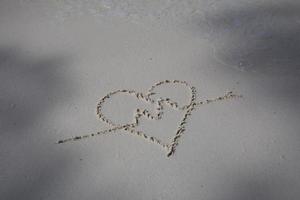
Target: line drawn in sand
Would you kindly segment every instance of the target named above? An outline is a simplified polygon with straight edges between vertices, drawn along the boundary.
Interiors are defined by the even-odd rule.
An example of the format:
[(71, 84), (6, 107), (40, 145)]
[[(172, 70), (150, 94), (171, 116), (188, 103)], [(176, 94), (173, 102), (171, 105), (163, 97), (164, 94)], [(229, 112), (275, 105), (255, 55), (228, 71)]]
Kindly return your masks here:
[[(157, 144), (167, 151), (167, 157), (169, 157), (175, 153), (176, 148), (179, 144), (179, 140), (185, 132), (188, 118), (196, 108), (202, 105), (209, 104), (214, 102), (236, 98), (240, 98), (243, 96), (234, 94), (232, 91), (228, 92), (223, 96), (218, 97), (213, 99), (209, 99), (202, 101), (196, 101), (196, 88), (192, 86), (185, 81), (177, 80), (165, 80), (156, 83), (147, 90), (146, 93), (140, 92), (133, 90), (117, 90), (109, 93), (101, 99), (97, 105), (97, 114), (100, 120), (112, 127), (108, 129), (85, 135), (77, 136), (61, 140), (56, 143), (60, 144), (72, 141), (75, 141), (101, 135), (105, 135), (109, 134), (114, 133), (118, 130), (123, 130), (128, 133), (137, 136), (146, 140), (152, 143)], [(112, 121), (105, 116), (102, 112), (102, 106), (111, 96), (122, 93), (133, 96), (138, 99), (155, 106), (155, 113), (153, 114), (146, 109), (141, 109), (137, 108), (134, 113), (134, 115), (132, 123), (122, 124), (117, 124)], [(139, 124), (141, 116), (150, 120), (158, 120), (162, 119), (164, 109), (164, 105), (168, 106), (175, 110), (180, 111), (184, 111), (182, 118), (175, 132), (175, 136), (168, 143), (162, 142), (159, 138), (145, 134), (143, 131), (136, 130)], [(188, 89), (190, 93), (190, 97), (188, 105), (179, 106), (179, 103), (168, 98), (163, 98), (161, 97), (155, 100), (150, 97), (155, 94), (154, 90), (159, 86), (168, 84), (180, 84), (184, 86)]]

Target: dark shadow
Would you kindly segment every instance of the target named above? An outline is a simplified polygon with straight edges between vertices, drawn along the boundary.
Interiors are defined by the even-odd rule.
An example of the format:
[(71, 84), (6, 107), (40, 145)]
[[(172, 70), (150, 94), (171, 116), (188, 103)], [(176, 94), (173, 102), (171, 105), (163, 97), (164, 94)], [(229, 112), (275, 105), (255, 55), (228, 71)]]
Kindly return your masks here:
[(247, 200), (266, 200), (281, 199), (280, 197), (275, 195), (276, 191), (276, 190), (272, 184), (273, 183), (269, 183), (264, 180), (260, 180), (256, 176), (256, 179), (251, 180), (251, 178), (242, 180), (238, 180), (234, 186), (236, 187), (230, 189), (232, 190), (228, 192), (228, 196), (223, 199), (224, 200), (242, 200), (240, 199)]
[[(45, 138), (44, 133), (39, 132), (35, 129), (47, 114), (59, 104), (68, 100), (74, 92), (71, 80), (66, 78), (63, 67), (67, 64), (65, 58), (61, 56), (41, 56), (22, 49), (9, 47), (0, 47), (0, 149), (0, 199), (43, 199), (47, 196), (54, 195), (58, 187), (65, 180), (61, 178), (68, 171), (69, 163), (66, 162), (70, 156), (70, 151), (67, 156), (65, 152), (53, 153), (55, 147), (53, 146), (55, 141), (51, 140), (51, 135)], [(49, 141), (44, 140), (49, 137)], [(55, 197), (50, 199), (56, 199)], [(57, 183), (57, 185), (52, 184)]]
[(279, 100), (291, 108), (291, 106), (299, 106), (300, 88), (300, 2), (294, 1), (294, 3), (283, 2), (265, 3), (249, 2), (248, 4), (236, 3), (236, 6), (223, 4), (219, 9), (216, 5), (212, 10), (209, 6), (202, 17), (195, 20), (196, 26), (191, 27), (200, 37), (204, 37), (211, 42), (213, 49), (213, 59), (220, 63), (224, 68), (235, 69), (243, 73), (248, 80), (254, 81), (254, 87), (259, 88), (257, 92), (261, 92), (266, 97), (272, 100)]
[[(71, 94), (70, 81), (65, 79), (64, 74), (59, 71), (62, 66), (65, 65), (65, 60), (61, 57), (34, 58), (34, 56), (27, 55), (27, 53), (18, 49), (8, 48), (0, 48), (0, 126), (1, 134), (7, 134), (11, 136), (18, 134), (22, 134), (26, 129), (34, 125), (35, 120), (44, 115), (48, 110), (54, 108), (55, 104), (67, 99), (64, 99), (66, 95)], [(62, 96), (62, 93), (67, 94)]]
[(252, 4), (241, 6), (229, 6), (226, 10), (226, 6), (223, 6), (222, 9), (209, 10), (205, 11), (205, 15), (198, 24), (200, 33), (205, 35), (213, 43), (215, 50), (215, 56), (224, 63), (230, 66), (234, 66), (240, 70), (261, 72), (266, 71), (270, 73), (278, 71), (285, 74), (296, 73), (300, 74), (300, 36), (300, 3), (290, 4), (286, 2), (284, 3), (272, 3)]
[[(40, 163), (38, 169), (35, 165), (31, 167), (36, 169), (34, 170), (26, 168), (21, 170), (21, 175), (20, 172), (14, 172), (20, 176), (11, 177), (7, 184), (1, 187), (5, 190), (1, 194), (1, 199), (6, 200), (12, 200), (29, 199), (33, 200), (46, 199), (57, 199), (57, 196), (62, 195), (62, 193), (58, 191), (63, 191), (64, 185), (68, 177), (68, 170), (71, 164), (69, 162), (66, 156), (59, 155), (49, 163), (46, 163), (42, 165)], [(12, 183), (9, 182), (12, 181)]]
[(239, 176), (229, 177), (230, 176), (225, 177), (229, 180), (222, 180), (223, 186), (217, 186), (217, 192), (213, 195), (213, 199), (218, 200), (272, 200), (289, 199), (293, 200), (298, 198), (296, 192), (296, 188), (291, 181), (286, 180), (281, 177), (281, 173), (270, 173), (270, 170), (268, 170), (261, 172), (254, 170), (250, 172), (244, 172), (244, 174), (239, 174)]

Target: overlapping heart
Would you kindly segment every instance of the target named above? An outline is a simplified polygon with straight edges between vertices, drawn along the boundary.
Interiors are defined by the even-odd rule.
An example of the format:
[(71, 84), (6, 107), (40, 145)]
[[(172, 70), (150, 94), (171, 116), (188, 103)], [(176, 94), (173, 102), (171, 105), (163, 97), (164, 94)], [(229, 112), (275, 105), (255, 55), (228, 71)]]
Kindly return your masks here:
[[(196, 91), (195, 87), (190, 86), (186, 81), (174, 80), (165, 80), (157, 83), (150, 87), (145, 93), (132, 90), (117, 90), (109, 93), (100, 100), (97, 106), (97, 114), (100, 119), (104, 122), (111, 126), (112, 128), (95, 133), (81, 136), (77, 136), (69, 139), (59, 140), (58, 143), (64, 143), (69, 141), (73, 141), (82, 139), (98, 135), (106, 134), (114, 132), (118, 130), (123, 130), (129, 133), (140, 137), (146, 140), (159, 145), (166, 149), (168, 157), (174, 154), (175, 150), (180, 138), (184, 133), (188, 118), (197, 105), (201, 105), (211, 103), (217, 101), (241, 96), (235, 95), (231, 92), (230, 92), (223, 96), (213, 99), (204, 101), (196, 102)], [(107, 118), (102, 112), (102, 107), (105, 102), (110, 98), (115, 95), (120, 93), (130, 95), (136, 98), (145, 102), (145, 103), (154, 105), (155, 109), (155, 113), (153, 114), (146, 109), (136, 109), (134, 113), (134, 117), (132, 123), (122, 124), (118, 124)], [(150, 120), (159, 120), (163, 117), (164, 106), (168, 106), (175, 110), (183, 111), (182, 119), (178, 125), (174, 136), (169, 143), (165, 143), (157, 137), (152, 136), (148, 135), (142, 131), (135, 129), (138, 127), (141, 116)], [(164, 98), (152, 99), (151, 96), (155, 94), (154, 90), (158, 87), (167, 84), (174, 85), (174, 86), (179, 84), (185, 86), (186, 89), (189, 90), (190, 96), (188, 104), (180, 106), (179, 103), (169, 98)]]

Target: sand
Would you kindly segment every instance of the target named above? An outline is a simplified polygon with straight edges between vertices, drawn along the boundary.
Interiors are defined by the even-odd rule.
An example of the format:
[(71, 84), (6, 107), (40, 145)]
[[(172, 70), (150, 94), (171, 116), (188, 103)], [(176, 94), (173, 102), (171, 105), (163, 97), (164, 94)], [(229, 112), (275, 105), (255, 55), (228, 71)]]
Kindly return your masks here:
[[(300, 196), (300, 143), (299, 80), (300, 42), (299, 36), (300, 6), (296, 1), (180, 1), (78, 1), (73, 0), (41, 1), (7, 1), (0, 1), (0, 199), (8, 200), (17, 199), (43, 200), (76, 199), (138, 199), (169, 200), (190, 199), (225, 200), (251, 199), (276, 200), (282, 199), (297, 200)], [(164, 148), (121, 130), (114, 133), (61, 144), (56, 144), (59, 140), (76, 136), (94, 133), (111, 127), (99, 119), (96, 112), (97, 105), (104, 96), (112, 91), (123, 90), (147, 91), (152, 84), (165, 80), (179, 80), (186, 81), (197, 90), (197, 102), (222, 96), (231, 91), (244, 97), (197, 107), (189, 118), (174, 155), (167, 157)], [(149, 120), (141, 118), (141, 129), (151, 136), (167, 141), (173, 138), (182, 115), (166, 105), (162, 120)], [(121, 96), (104, 107), (103, 111), (107, 116), (120, 122), (132, 120), (134, 109), (139, 107), (154, 111), (152, 106)], [(186, 89), (178, 87), (165, 87), (158, 91), (155, 97), (170, 97), (180, 104), (188, 102)]]

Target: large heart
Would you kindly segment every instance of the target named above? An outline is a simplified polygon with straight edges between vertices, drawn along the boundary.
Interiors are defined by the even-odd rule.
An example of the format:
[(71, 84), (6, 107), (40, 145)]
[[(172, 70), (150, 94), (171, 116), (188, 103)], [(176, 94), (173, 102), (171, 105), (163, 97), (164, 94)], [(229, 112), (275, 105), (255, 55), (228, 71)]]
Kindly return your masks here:
[[(195, 87), (190, 86), (186, 81), (174, 80), (165, 80), (157, 83), (152, 86), (145, 92), (138, 92), (134, 90), (117, 90), (109, 93), (100, 100), (97, 106), (97, 114), (100, 119), (104, 122), (111, 126), (111, 128), (96, 133), (79, 136), (74, 137), (58, 141), (58, 143), (64, 143), (69, 141), (73, 141), (82, 139), (98, 135), (107, 134), (114, 132), (118, 130), (123, 130), (128, 133), (138, 136), (152, 143), (158, 144), (167, 150), (167, 155), (168, 157), (174, 154), (177, 145), (180, 138), (184, 133), (188, 118), (197, 105), (209, 104), (210, 103), (235, 97), (240, 97), (242, 96), (235, 95), (231, 92), (229, 92), (224, 96), (209, 100), (196, 102), (196, 91)], [(155, 108), (155, 113), (151, 113), (149, 110), (137, 108), (134, 113), (133, 121), (130, 123), (122, 124), (118, 124), (114, 122), (103, 114), (102, 109), (103, 104), (108, 101), (111, 97), (120, 93), (132, 96), (139, 100), (141, 100), (148, 104), (152, 104)], [(142, 131), (137, 129), (141, 116), (150, 120), (161, 120), (164, 112), (164, 106), (168, 106), (174, 110), (183, 111), (182, 117), (178, 125), (173, 138), (167, 143), (162, 142), (162, 140), (156, 137), (149, 135)], [(189, 89), (190, 96), (188, 104), (180, 106), (179, 103), (169, 98), (165, 98), (161, 97), (154, 99), (152, 97), (155, 93), (155, 89), (158, 87), (166, 84), (173, 85), (183, 85), (188, 91)]]
[[(131, 134), (137, 135), (144, 139), (156, 144), (160, 145), (168, 151), (168, 156), (172, 155), (175, 150), (175, 146), (178, 145), (178, 141), (180, 137), (183, 133), (185, 129), (186, 120), (193, 108), (196, 98), (196, 92), (195, 88), (190, 86), (187, 82), (178, 80), (164, 80), (166, 81), (161, 81), (150, 87), (145, 93), (141, 92), (137, 92), (134, 90), (117, 90), (109, 93), (100, 100), (97, 106), (97, 114), (102, 121), (108, 124), (114, 128), (108, 131), (109, 132), (120, 129), (122, 129)], [(136, 109), (133, 119), (132, 123), (122, 124), (117, 124), (110, 119), (107, 118), (102, 112), (102, 107), (105, 102), (110, 98), (115, 95), (120, 93), (130, 95), (149, 104), (152, 104), (155, 108), (155, 112), (153, 115), (148, 109)], [(156, 137), (149, 135), (142, 131), (136, 129), (139, 125), (139, 121), (142, 116), (150, 120), (159, 120), (163, 117), (164, 105), (168, 106), (175, 110), (179, 110), (184, 111), (182, 118), (178, 125), (174, 136), (169, 143), (165, 143), (160, 139)], [(189, 90), (190, 94), (189, 103), (185, 105), (180, 106), (179, 103), (169, 98), (164, 98), (152, 99), (151, 96), (153, 95), (156, 88), (166, 84), (174, 84), (172, 85), (180, 84), (184, 86)]]

